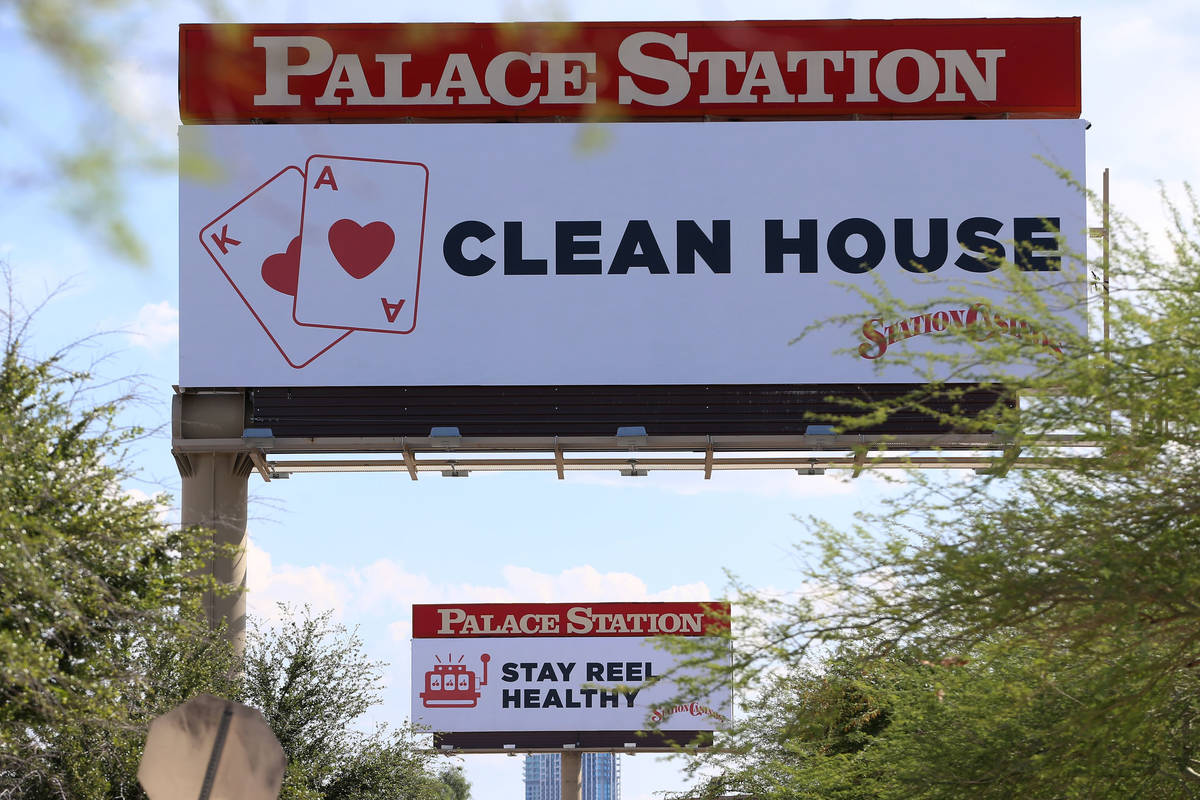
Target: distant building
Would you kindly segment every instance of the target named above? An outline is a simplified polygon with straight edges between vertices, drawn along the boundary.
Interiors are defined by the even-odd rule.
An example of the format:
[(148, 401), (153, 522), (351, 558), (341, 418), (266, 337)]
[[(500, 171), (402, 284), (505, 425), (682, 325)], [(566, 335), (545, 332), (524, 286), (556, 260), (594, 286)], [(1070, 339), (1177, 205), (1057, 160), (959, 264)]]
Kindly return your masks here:
[[(619, 755), (611, 753), (586, 753), (581, 753), (581, 800), (620, 800), (620, 768)], [(525, 755), (524, 769), (525, 800), (560, 800), (561, 756), (552, 752)]]

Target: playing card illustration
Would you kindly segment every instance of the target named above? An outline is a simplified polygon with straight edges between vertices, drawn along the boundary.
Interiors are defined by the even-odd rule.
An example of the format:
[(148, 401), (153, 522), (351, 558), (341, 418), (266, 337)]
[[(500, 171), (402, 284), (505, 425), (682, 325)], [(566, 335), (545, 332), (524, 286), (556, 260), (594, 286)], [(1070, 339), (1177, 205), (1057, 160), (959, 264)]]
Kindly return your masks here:
[(348, 335), (351, 331), (307, 327), (296, 324), (293, 318), (294, 297), (296, 293), (301, 245), (300, 228), (304, 175), (297, 167), (286, 167), (199, 231), (200, 242), (287, 362), (293, 367), (300, 369)]
[(420, 163), (319, 155), (311, 156), (306, 163), (299, 254), (299, 270), (293, 316), (299, 325), (393, 333), (410, 333), (416, 325), (428, 176), (428, 169)]

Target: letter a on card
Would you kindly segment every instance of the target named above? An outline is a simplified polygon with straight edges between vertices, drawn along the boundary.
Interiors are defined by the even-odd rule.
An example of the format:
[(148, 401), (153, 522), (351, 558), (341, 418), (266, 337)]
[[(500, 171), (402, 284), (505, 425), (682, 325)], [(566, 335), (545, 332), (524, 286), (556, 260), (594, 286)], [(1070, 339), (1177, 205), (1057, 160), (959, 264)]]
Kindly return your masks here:
[(415, 329), (419, 290), (428, 177), (428, 169), (421, 163), (336, 156), (314, 155), (306, 162), (298, 280), (293, 315), (299, 325), (405, 334)]

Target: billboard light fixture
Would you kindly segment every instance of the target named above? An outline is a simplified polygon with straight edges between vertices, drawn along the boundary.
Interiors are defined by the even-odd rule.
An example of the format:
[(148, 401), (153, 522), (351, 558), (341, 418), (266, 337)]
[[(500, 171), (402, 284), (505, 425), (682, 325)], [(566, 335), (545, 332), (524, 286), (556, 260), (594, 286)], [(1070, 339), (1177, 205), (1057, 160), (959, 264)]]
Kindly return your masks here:
[(617, 430), (616, 436), (621, 437), (645, 437), (648, 435), (645, 426), (619, 426)]
[(834, 426), (830, 425), (814, 424), (810, 424), (806, 426), (805, 435), (835, 435), (835, 431)]
[(461, 438), (460, 429), (456, 426), (436, 426), (431, 428), (429, 436), (432, 438)]
[(268, 449), (274, 446), (275, 442), (275, 438), (272, 429), (268, 428), (245, 428), (241, 437), (244, 445), (251, 448), (264, 449)]
[(810, 466), (806, 469), (797, 469), (796, 471), (798, 475), (824, 475), (826, 471), (824, 468), (818, 468), (815, 460), (810, 460)]

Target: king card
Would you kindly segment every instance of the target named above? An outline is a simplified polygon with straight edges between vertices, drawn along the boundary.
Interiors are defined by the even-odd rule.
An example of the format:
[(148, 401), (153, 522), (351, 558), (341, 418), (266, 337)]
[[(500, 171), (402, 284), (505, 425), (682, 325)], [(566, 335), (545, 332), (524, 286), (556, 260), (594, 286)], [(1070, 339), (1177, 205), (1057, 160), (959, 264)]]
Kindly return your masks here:
[(202, 245), (288, 364), (295, 368), (302, 368), (349, 334), (349, 330), (327, 330), (296, 325), (292, 315), (300, 255), (300, 226), (304, 176), (298, 167), (286, 167), (201, 230), (199, 236)]
[(428, 173), (426, 166), (420, 163), (322, 155), (313, 155), (306, 162), (301, 228), (300, 265), (293, 315), (299, 325), (406, 334), (415, 329), (420, 279)]

